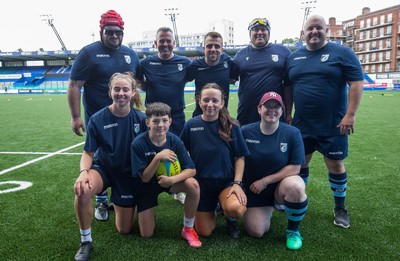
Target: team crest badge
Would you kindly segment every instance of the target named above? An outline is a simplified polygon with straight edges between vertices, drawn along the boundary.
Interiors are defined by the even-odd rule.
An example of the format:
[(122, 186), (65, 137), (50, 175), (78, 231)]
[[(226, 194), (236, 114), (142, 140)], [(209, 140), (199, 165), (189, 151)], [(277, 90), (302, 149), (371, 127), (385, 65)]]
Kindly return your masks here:
[(178, 64), (177, 66), (179, 71), (182, 71), (183, 69), (183, 65), (182, 64)]
[(326, 62), (329, 58), (329, 54), (323, 54), (321, 57), (321, 62)]
[(228, 68), (228, 65), (226, 61), (225, 61), (223, 65), (225, 67), (223, 68)]
[(287, 150), (287, 143), (281, 143), (280, 145), (280, 149), (282, 153), (285, 153)]
[(279, 58), (278, 55), (271, 55), (272, 61), (274, 62), (278, 62)]
[(134, 132), (137, 134), (139, 132), (140, 128), (140, 124), (134, 124)]
[(131, 64), (131, 57), (128, 55), (124, 55), (125, 60), (127, 64)]

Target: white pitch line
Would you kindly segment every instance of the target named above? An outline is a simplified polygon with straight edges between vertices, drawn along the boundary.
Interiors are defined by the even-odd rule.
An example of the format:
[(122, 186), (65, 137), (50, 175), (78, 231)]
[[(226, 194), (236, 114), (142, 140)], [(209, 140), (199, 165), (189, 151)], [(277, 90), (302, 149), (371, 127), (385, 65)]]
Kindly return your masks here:
[[(51, 152), (0, 152), (0, 154), (4, 154), (19, 155), (45, 155), (53, 153)], [(57, 154), (64, 155), (82, 155), (82, 153), (71, 153), (65, 152), (63, 153), (59, 153)]]
[(52, 153), (50, 153), (44, 156), (31, 160), (16, 166), (0, 171), (0, 175), (7, 173), (16, 169), (18, 169), (36, 162), (42, 160), (56, 155), (61, 154), (65, 151), (67, 151), (73, 148), (80, 146), (84, 144), (84, 142), (82, 142), (77, 144), (63, 149)]

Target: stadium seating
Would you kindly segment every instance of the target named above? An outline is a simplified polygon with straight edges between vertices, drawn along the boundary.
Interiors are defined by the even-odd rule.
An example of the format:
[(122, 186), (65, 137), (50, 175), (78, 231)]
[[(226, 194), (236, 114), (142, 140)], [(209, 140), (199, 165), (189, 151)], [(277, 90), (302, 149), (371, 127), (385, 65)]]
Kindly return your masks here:
[(66, 90), (68, 85), (69, 75), (71, 70), (71, 66), (33, 66), (29, 67), (0, 67), (0, 86), (6, 86), (10, 89), (36, 89), (51, 90)]

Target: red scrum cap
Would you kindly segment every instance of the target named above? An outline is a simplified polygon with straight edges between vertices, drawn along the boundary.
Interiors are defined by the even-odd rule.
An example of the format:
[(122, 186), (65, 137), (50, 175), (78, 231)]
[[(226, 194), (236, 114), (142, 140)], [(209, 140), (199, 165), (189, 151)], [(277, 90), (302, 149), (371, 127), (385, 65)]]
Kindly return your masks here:
[(107, 25), (111, 25), (118, 26), (122, 29), (124, 29), (124, 22), (122, 18), (117, 12), (113, 10), (110, 10), (105, 13), (101, 15), (100, 25), (100, 29), (103, 30), (103, 28)]

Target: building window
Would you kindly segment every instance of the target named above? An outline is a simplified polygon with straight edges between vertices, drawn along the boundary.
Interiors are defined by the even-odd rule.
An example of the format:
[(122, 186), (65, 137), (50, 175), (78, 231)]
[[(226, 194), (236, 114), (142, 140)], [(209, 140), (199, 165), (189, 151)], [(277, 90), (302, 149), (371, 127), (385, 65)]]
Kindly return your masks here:
[(385, 22), (385, 17), (386, 16), (382, 15), (380, 17), (380, 24), (384, 24)]
[(388, 60), (390, 60), (391, 51), (386, 51), (386, 55), (385, 59)]
[(386, 33), (386, 35), (391, 35), (392, 33), (392, 26), (387, 26)]
[(378, 49), (383, 49), (384, 48), (383, 41), (384, 40), (380, 40), (379, 43)]
[(363, 49), (363, 43), (359, 43), (359, 51), (362, 51)]
[(369, 71), (369, 65), (366, 65), (365, 68), (365, 73), (368, 73)]
[(392, 18), (393, 18), (391, 13), (389, 14), (388, 15), (388, 20), (387, 18), (388, 23), (391, 23), (392, 22)]
[(378, 67), (378, 72), (382, 72), (383, 65), (381, 64), (379, 64)]
[(373, 26), (378, 25), (378, 17), (374, 17), (373, 20)]
[(375, 65), (371, 65), (371, 73), (375, 73), (376, 71), (376, 66)]
[(372, 53), (371, 56), (371, 61), (374, 62), (376, 61), (376, 53)]
[(366, 39), (369, 39), (370, 37), (370, 31), (368, 31), (370, 30), (366, 31)]
[(360, 40), (362, 40), (364, 39), (364, 32), (360, 32), (360, 38), (359, 36)]
[(371, 26), (371, 19), (369, 19), (371, 18), (367, 19), (366, 26), (367, 28)]
[(360, 28), (364, 28), (364, 20), (361, 20), (360, 23)]
[(377, 49), (377, 45), (376, 41), (372, 41), (371, 44), (371, 50), (376, 50)]
[(390, 64), (385, 64), (385, 72), (389, 72), (390, 70)]
[(383, 61), (383, 52), (379, 52), (378, 56), (379, 58), (378, 57), (379, 61)]
[(377, 29), (373, 29), (372, 34), (373, 39), (374, 38), (377, 37)]
[(388, 39), (386, 41), (386, 48), (391, 48), (391, 41), (392, 40)]
[(384, 29), (382, 26), (379, 30), (379, 36), (382, 37), (384, 36)]

